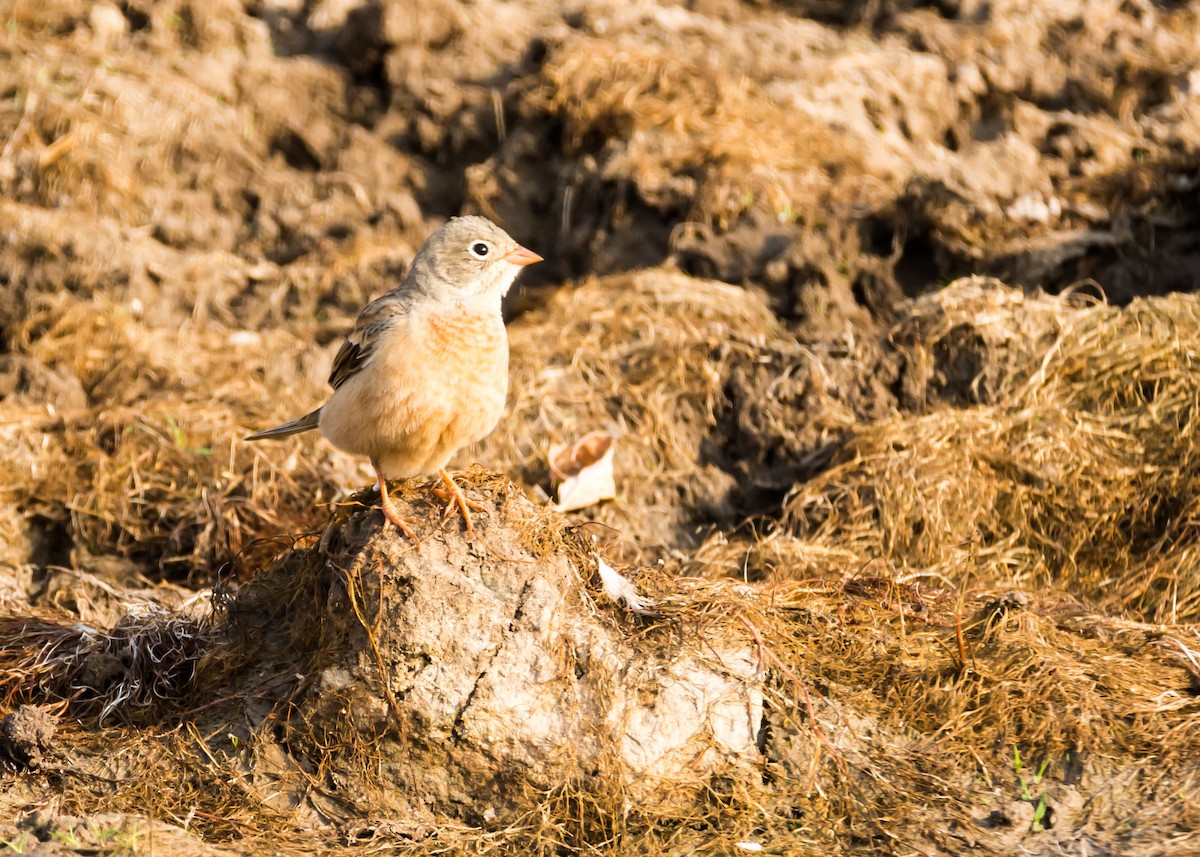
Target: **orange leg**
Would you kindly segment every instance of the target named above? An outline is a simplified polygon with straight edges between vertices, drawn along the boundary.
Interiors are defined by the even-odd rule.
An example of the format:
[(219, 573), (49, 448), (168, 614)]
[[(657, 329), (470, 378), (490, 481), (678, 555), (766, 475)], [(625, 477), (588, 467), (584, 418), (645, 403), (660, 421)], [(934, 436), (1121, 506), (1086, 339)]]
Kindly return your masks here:
[(409, 525), (416, 523), (415, 519), (402, 517), (394, 504), (389, 494), (386, 481), (376, 461), (372, 460), (372, 465), (376, 474), (381, 497), (381, 504), (384, 517), (398, 528), (415, 544), (419, 546), (420, 540)]
[(469, 509), (474, 508), (479, 511), (485, 507), (468, 499), (463, 493), (451, 474), (443, 467), (439, 471), (439, 475), (445, 485), (447, 494), (460, 511), (464, 519), (467, 533), (473, 535), (473, 527)]

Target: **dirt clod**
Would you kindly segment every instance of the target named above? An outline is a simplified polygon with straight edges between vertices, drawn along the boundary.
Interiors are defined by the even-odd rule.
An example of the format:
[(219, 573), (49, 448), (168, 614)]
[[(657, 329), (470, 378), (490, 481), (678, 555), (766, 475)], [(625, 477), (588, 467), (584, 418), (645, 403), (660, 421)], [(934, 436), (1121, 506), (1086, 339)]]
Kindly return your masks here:
[(35, 769), (41, 764), (44, 753), (51, 749), (59, 718), (41, 707), (25, 704), (8, 713), (0, 724), (0, 750), (12, 761)]

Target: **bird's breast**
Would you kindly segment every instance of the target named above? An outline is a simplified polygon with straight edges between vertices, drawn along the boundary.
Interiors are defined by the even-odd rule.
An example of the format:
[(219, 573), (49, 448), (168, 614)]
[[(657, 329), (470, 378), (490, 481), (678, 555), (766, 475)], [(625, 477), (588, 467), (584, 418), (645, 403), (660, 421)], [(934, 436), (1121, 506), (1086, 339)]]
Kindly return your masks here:
[(339, 448), (378, 459), (387, 478), (423, 475), (443, 466), (456, 451), (490, 433), (503, 413), (508, 385), (508, 341), (500, 311), (476, 312), (455, 307), (439, 308), (416, 313), (383, 334), (368, 364), (336, 391), (322, 411), (321, 432)]
[(435, 400), (429, 403), (433, 410), (442, 410), (448, 419), (447, 431), (459, 445), (473, 442), (492, 430), (503, 410), (508, 386), (508, 339), (500, 312), (477, 313), (454, 308), (430, 313), (425, 322), (423, 357), (426, 366), (434, 368), (439, 382)]
[(448, 369), (453, 368), (463, 372), (477, 373), (482, 370), (503, 368), (506, 377), (508, 354), (507, 336), (501, 315), (493, 311), (484, 313), (454, 308), (430, 312), (425, 321), (425, 335), (422, 339), (431, 358)]

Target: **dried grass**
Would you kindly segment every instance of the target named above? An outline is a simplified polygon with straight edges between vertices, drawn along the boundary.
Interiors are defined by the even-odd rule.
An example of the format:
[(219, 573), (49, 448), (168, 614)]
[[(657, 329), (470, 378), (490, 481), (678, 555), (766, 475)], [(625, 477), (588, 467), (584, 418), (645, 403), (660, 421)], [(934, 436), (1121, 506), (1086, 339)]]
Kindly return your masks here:
[(100, 726), (112, 718), (127, 722), (141, 722), (157, 718), (163, 711), (179, 706), (189, 693), (196, 663), (212, 641), (211, 626), (201, 619), (147, 604), (135, 606), (112, 628), (103, 629), (30, 616), (8, 616), (0, 619), (0, 639), (3, 643), (0, 694), (6, 707), (18, 702), (70, 702), (73, 713), (89, 716)]
[(315, 396), (312, 382), (298, 375), (308, 361), (301, 339), (281, 332), (253, 333), (223, 330), (217, 325), (186, 326), (179, 330), (148, 325), (127, 308), (99, 298), (83, 301), (64, 296), (31, 313), (11, 332), (15, 347), (43, 371), (72, 381), (66, 388), (81, 392), (11, 413), (5, 444), (12, 485), (23, 485), (22, 498), (52, 518), (70, 517), (73, 544), (96, 554), (113, 552), (132, 558), (151, 574), (210, 580), (222, 564), (238, 557), (243, 568), (253, 568), (279, 549), (257, 540), (313, 527), (328, 515), (321, 507), (334, 494), (328, 484), (353, 478), (354, 464), (326, 448), (305, 456), (303, 440), (268, 451), (240, 443), (250, 427), (265, 425), (309, 404), (278, 393), (284, 390)]
[(750, 293), (722, 283), (692, 279), (671, 271), (653, 270), (588, 281), (558, 294), (545, 308), (529, 314), (510, 328), (512, 405), (499, 430), (471, 454), (477, 460), (523, 475), (529, 484), (548, 483), (550, 445), (572, 442), (594, 430), (609, 430), (618, 436), (614, 467), (621, 498), (594, 516), (647, 546), (676, 542), (687, 525), (687, 509), (715, 503), (730, 486), (728, 476), (705, 462), (705, 444), (724, 406), (724, 386), (732, 364), (749, 359), (780, 330), (770, 311)]
[(255, 792), (245, 774), (243, 753), (237, 753), (228, 731), (205, 735), (194, 722), (168, 728), (146, 726), (139, 729), (111, 729), (100, 732), (78, 732), (70, 742), (89, 759), (65, 779), (60, 812), (89, 817), (102, 811), (154, 818), (189, 830), (211, 843), (237, 843), (239, 848), (278, 848), (284, 853), (303, 853), (321, 842), (317, 837), (298, 837), (285, 812), (265, 804)]
[[(368, 823), (375, 803), (329, 786), (343, 776), (370, 785), (380, 763), (377, 748), (354, 729), (321, 733), (292, 724), (316, 743), (287, 745), (279, 768), (277, 726), (289, 716), (290, 676), (315, 667), (295, 660), (324, 646), (325, 573), (319, 564), (284, 565), (238, 597), (263, 613), (240, 637), (215, 638), (206, 622), (163, 611), (136, 612), (110, 629), (77, 627), (60, 615), (6, 621), (0, 631), (4, 695), (10, 700), (68, 701), (75, 716), (183, 724), (152, 751), (148, 734), (103, 730), (113, 769), (92, 760), (72, 780), (66, 806), (87, 812), (151, 807), (156, 818), (189, 821), (212, 841), (253, 840), (306, 822), (261, 802), (259, 787), (233, 773), (251, 766), (285, 793), (316, 795), (342, 812), (340, 834), (288, 834), (283, 847), (305, 851), (343, 839), (415, 854), (438, 848), (498, 853), (733, 851), (741, 840), (792, 853), (823, 854), (845, 845), (844, 824), (875, 850), (928, 842), (953, 851), (955, 824), (1002, 851), (1012, 843), (979, 827), (979, 819), (1025, 805), (1013, 748), (1034, 766), (1050, 760), (1043, 793), (1067, 830), (1084, 830), (1131, 848), (1198, 829), (1184, 802), (1138, 800), (1195, 786), (1197, 635), (1194, 626), (1119, 620), (1060, 595), (1010, 596), (996, 583), (1034, 589), (1051, 582), (1096, 604), (1158, 621), (1196, 616), (1188, 528), (1198, 305), (1186, 296), (1138, 303), (1123, 310), (1071, 297), (1023, 299), (993, 284), (972, 280), (915, 303), (891, 337), (907, 358), (903, 378), (914, 412), (858, 428), (832, 468), (792, 494), (784, 528), (761, 537), (714, 537), (688, 561), (690, 573), (736, 579), (680, 580), (664, 567), (634, 577), (666, 616), (649, 627), (620, 616), (636, 639), (691, 646), (732, 628), (757, 640), (769, 704), (763, 782), (713, 780), (702, 802), (670, 812), (643, 812), (605, 772), (551, 789), (528, 784), (523, 811), (482, 828), (441, 816), (404, 827)], [(272, 376), (269, 362), (227, 377), (128, 315), (70, 301), (32, 316), (17, 340), (32, 358), (77, 379), (89, 405), (63, 420), (36, 408), (14, 414), (7, 465), (26, 483), (36, 464), (41, 503), (70, 505), (78, 532), (118, 552), (187, 553), (187, 569), (265, 532), (297, 531), (277, 510), (325, 482), (317, 469), (287, 471), (287, 447), (266, 452), (269, 476), (250, 481), (237, 446), (206, 456), (197, 447), (231, 441)], [(489, 445), (543, 474), (545, 442), (624, 419), (628, 508), (641, 511), (696, 472), (697, 457), (724, 407), (730, 365), (754, 359), (777, 333), (767, 310), (737, 290), (659, 272), (588, 282), (513, 328), (516, 415)], [(1125, 834), (1101, 833), (1112, 814), (1101, 806), (1078, 807), (1079, 772), (1114, 783), (1115, 800), (1141, 806)], [(523, 539), (541, 551), (587, 551), (564, 519), (530, 520)], [(132, 652), (135, 666), (91, 684), (80, 677)], [(185, 337), (205, 348), (228, 347), (227, 332), (202, 326)], [(506, 489), (494, 477), (473, 474), (469, 489), (491, 495)], [(194, 502), (216, 485), (229, 486), (209, 507)], [(190, 391), (202, 383), (221, 394), (202, 403)], [(268, 666), (242, 686), (237, 677), (254, 663)], [(1180, 515), (1163, 515), (1172, 498), (1181, 500)], [(125, 503), (130, 490), (152, 502)]]
[[(289, 318), (297, 328), (330, 311), (350, 316), (413, 255), (412, 242), (427, 231), (404, 188), (410, 163), (381, 138), (359, 133), (332, 119), (346, 103), (345, 82), (330, 66), (310, 58), (277, 58), (267, 26), (235, 3), (206, 3), (178, 0), (119, 11), (106, 5), (89, 17), (94, 5), (57, 0), (49, 4), (16, 3), (0, 48), (0, 177), (3, 262), (11, 274), (0, 297), (0, 312), (16, 318), (44, 294), (71, 293), (140, 301), (147, 317), (162, 323), (215, 318), (232, 327), (259, 329)], [(95, 23), (113, 17), (145, 25), (133, 33)], [(326, 172), (287, 162), (298, 157), (328, 160)], [(364, 228), (343, 231), (349, 221)]]
[[(248, 119), (241, 108), (227, 101), (234, 91), (215, 65), (190, 79), (181, 75), (145, 73), (144, 58), (106, 50), (104, 43), (88, 44), (89, 28), (80, 25), (71, 44), (54, 45), (21, 27), (13, 27), (0, 48), (10, 61), (4, 63), (3, 91), (17, 93), (4, 110), (5, 139), (3, 184), (9, 196), (21, 202), (54, 207), (63, 199), (71, 199), (71, 207), (129, 225), (140, 224), (164, 209), (186, 213), (186, 203), (178, 197), (170, 172), (194, 169), (192, 201), (212, 205), (212, 188), (233, 189), (224, 175), (233, 167), (247, 174), (262, 163), (265, 149), (243, 133)], [(180, 34), (165, 25), (170, 12), (157, 20), (157, 32), (176, 39)], [(218, 138), (230, 147), (214, 159), (211, 147)], [(230, 193), (223, 202), (233, 204), (236, 198)]]
[[(898, 416), (858, 430), (831, 470), (794, 489), (783, 518), (786, 529), (811, 547), (851, 551), (861, 564), (876, 556), (896, 565), (902, 574), (917, 573), (959, 581), (999, 581), (1037, 587), (1053, 581), (1094, 604), (1161, 622), (1194, 621), (1200, 614), (1200, 579), (1192, 572), (1197, 543), (1192, 524), (1197, 465), (1193, 453), (1200, 358), (1200, 303), (1188, 295), (1137, 301), (1128, 308), (1072, 305), (1070, 298), (1037, 298), (1029, 312), (980, 314), (973, 282), (922, 301), (913, 318), (935, 307), (937, 323), (910, 323), (898, 340), (909, 342), (917, 379), (927, 377), (928, 400), (976, 398), (990, 403), (967, 408), (932, 407), (928, 414)], [(946, 373), (931, 366), (929, 356), (940, 350), (975, 367), (974, 380), (946, 387)], [(975, 355), (960, 346), (963, 339), (976, 341)], [(963, 289), (969, 301), (954, 300)]]
[[(226, 631), (178, 661), (166, 658), (163, 672), (142, 673), (143, 696), (167, 731), (134, 733), (111, 729), (70, 738), (80, 765), (72, 779), (65, 805), (75, 812), (133, 811), (191, 826), (214, 843), (277, 836), (285, 852), (353, 843), (404, 853), (671, 853), (734, 850), (741, 840), (786, 853), (819, 854), (846, 846), (846, 823), (861, 847), (898, 848), (921, 842), (953, 851), (955, 829), (974, 830), (981, 844), (1003, 852), (1007, 840), (977, 825), (989, 813), (1026, 805), (1022, 789), (1044, 794), (1067, 839), (1081, 830), (1131, 850), (1196, 828), (1183, 799), (1141, 803), (1133, 798), (1161, 790), (1185, 794), (1196, 769), (1200, 720), (1194, 688), (1200, 638), (1194, 626), (1160, 626), (1114, 619), (1053, 594), (1033, 598), (1001, 590), (962, 591), (874, 574), (749, 586), (736, 581), (681, 579), (663, 569), (642, 571), (635, 579), (665, 615), (648, 626), (618, 613), (614, 616), (640, 644), (690, 648), (731, 632), (756, 641), (768, 701), (762, 778), (714, 777), (698, 802), (669, 803), (656, 812), (633, 800), (617, 769), (601, 765), (585, 779), (553, 785), (526, 783), (518, 812), (477, 827), (440, 815), (395, 821), (377, 815), (390, 800), (371, 791), (383, 763), (377, 743), (364, 739), (349, 713), (318, 728), (288, 701), (293, 674), (320, 672), (323, 648), (338, 643), (322, 629), (331, 578), (317, 551), (291, 553), (273, 574), (261, 576), (221, 613)], [(81, 641), (103, 639), (100, 650), (157, 640), (179, 621), (158, 613), (144, 617), (134, 634), (83, 632), (50, 623), (0, 626), (0, 651), (28, 653), (24, 661), (5, 663), (6, 690), (53, 700), (74, 692), (73, 712), (98, 712), (117, 699), (116, 713), (139, 713), (124, 680), (99, 697), (78, 695)], [(1120, 833), (1105, 832), (1111, 811), (1076, 800), (1095, 791), (1089, 778), (1103, 778), (1130, 823)], [(527, 523), (538, 542), (581, 542), (561, 517), (541, 514)], [(338, 822), (337, 830), (294, 832), (314, 806)], [(162, 684), (176, 663), (198, 670), (200, 685)], [(307, 796), (297, 804), (263, 803), (263, 794)], [(1014, 747), (1031, 771), (1014, 769)], [(1044, 780), (1027, 782), (1045, 761)]]
[(835, 196), (853, 196), (845, 184), (861, 185), (851, 177), (862, 172), (862, 154), (845, 136), (793, 104), (780, 102), (764, 91), (762, 83), (750, 76), (732, 77), (709, 67), (698, 57), (704, 50), (692, 34), (680, 36), (698, 48), (691, 59), (675, 44), (654, 45), (608, 33), (602, 37), (579, 36), (565, 42), (542, 71), (552, 94), (544, 108), (564, 119), (570, 153), (597, 139), (619, 141), (617, 150), (602, 165), (605, 180), (630, 180), (644, 198), (654, 204), (686, 208), (686, 220), (726, 228), (752, 209), (786, 221)]
[[(650, 625), (616, 614), (629, 637), (647, 645), (695, 645), (731, 629), (757, 641), (769, 705), (761, 782), (717, 779), (694, 807), (654, 814), (637, 805), (611, 769), (551, 788), (527, 782), (522, 812), (474, 828), (448, 817), (367, 825), (378, 809), (344, 782), (372, 782), (379, 750), (348, 725), (297, 760), (282, 739), (296, 674), (325, 640), (323, 567), (285, 562), (238, 596), (262, 621), (226, 637), (234, 620), (140, 605), (108, 628), (48, 609), (0, 619), (0, 700), (68, 705), (55, 784), (62, 811), (148, 813), (247, 849), (302, 853), (349, 844), (403, 853), (739, 853), (742, 839), (779, 853), (1077, 850), (1082, 842), (1125, 854), (1192, 850), (1197, 833), (1200, 552), (1195, 424), (1200, 303), (1186, 295), (1118, 308), (1077, 296), (1030, 296), (972, 279), (906, 305), (887, 346), (902, 361), (898, 414), (863, 415), (828, 391), (854, 382), (833, 372), (805, 407), (763, 413), (785, 440), (817, 424), (833, 466), (793, 489), (777, 529), (714, 535), (686, 559), (633, 576), (666, 615)], [(236, 438), (313, 405), (323, 373), (310, 342), (336, 343), (352, 311), (404, 258), (361, 223), (389, 212), (370, 176), (334, 159), (302, 183), (299, 169), (259, 175), (287, 141), (327, 159), (337, 143), (289, 120), (297, 100), (254, 61), (271, 53), (264, 29), (230, 5), (156, 4), (145, 36), (160, 52), (90, 54), (87, 3), (18, 3), (2, 48), (0, 222), (7, 234), (4, 344), (20, 375), (0, 414), (0, 492), (7, 536), (32, 514), (68, 521), (74, 565), (95, 551), (119, 555), (154, 575), (206, 578), (235, 557), (248, 578), (279, 549), (279, 533), (305, 533), (346, 511), (319, 507), (357, 473), (319, 442), (245, 448)], [(1186, 146), (1195, 124), (1164, 125), (1189, 103), (1180, 84), (1193, 64), (1194, 10), (1108, 4), (1079, 20), (1019, 1), (974, 26), (919, 10), (897, 18), (929, 51), (891, 46), (877, 64), (862, 33), (845, 42), (797, 20), (733, 78), (704, 54), (723, 30), (684, 8), (638, 7), (634, 24), (615, 8), (609, 37), (581, 26), (551, 45), (531, 104), (563, 125), (572, 169), (597, 156), (600, 181), (630, 186), (653, 210), (723, 228), (751, 215), (822, 222), (830, 202), (875, 210), (896, 162), (970, 199), (928, 201), (932, 240), (970, 257), (988, 242), (1021, 244), (1033, 225), (998, 227), (1010, 195), (1077, 188), (1084, 198), (1066, 217), (1086, 221), (1104, 193), (1151, 207), (1130, 160)], [(762, 302), (733, 287), (652, 271), (584, 282), (512, 326), (514, 411), (476, 457), (544, 483), (549, 444), (615, 427), (622, 497), (595, 516), (624, 530), (630, 554), (649, 541), (682, 544), (734, 480), (711, 459), (737, 366), (822, 373), (831, 361), (823, 350), (778, 360), (785, 333)], [(1058, 820), (1054, 830), (1035, 832), (1017, 810), (1029, 804), (1014, 748), (1034, 767), (1050, 762), (1042, 788)], [(524, 542), (544, 552), (584, 551), (577, 533), (550, 519), (529, 523)], [(341, 98), (333, 71), (295, 60), (314, 114)], [(995, 145), (970, 138), (985, 106), (1005, 125)], [(349, 247), (332, 244), (321, 230), (344, 219), (364, 231)], [(1090, 113), (1034, 107), (1075, 88)], [(805, 77), (775, 75), (780, 63), (802, 70), (823, 49), (840, 55)], [(1110, 50), (1068, 48), (1046, 62), (1056, 37)], [(306, 259), (277, 265), (255, 255), (265, 248)], [(198, 45), (237, 45), (232, 55), (190, 51)], [(165, 71), (186, 50), (190, 75)], [(1028, 32), (1046, 37), (1031, 61)], [(263, 800), (274, 789), (300, 809)], [(906, 99), (909, 80), (931, 85)]]

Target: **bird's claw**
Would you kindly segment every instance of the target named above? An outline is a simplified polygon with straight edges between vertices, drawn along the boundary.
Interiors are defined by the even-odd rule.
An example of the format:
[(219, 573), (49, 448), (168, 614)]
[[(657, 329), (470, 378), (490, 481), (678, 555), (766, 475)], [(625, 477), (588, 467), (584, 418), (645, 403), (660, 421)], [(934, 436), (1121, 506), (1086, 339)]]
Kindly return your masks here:
[(386, 481), (376, 461), (371, 462), (375, 468), (381, 499), (381, 506), (384, 517), (404, 533), (419, 550), (421, 541), (409, 524), (416, 524), (416, 519), (402, 516), (392, 500), (388, 491)]
[(473, 536), (473, 525), (470, 510), (483, 511), (486, 507), (482, 504), (467, 498), (463, 493), (460, 487), (448, 471), (441, 469), (439, 475), (444, 484), (433, 488), (434, 495), (448, 503), (442, 518), (449, 514), (452, 507), (457, 507), (464, 519), (466, 532)]

